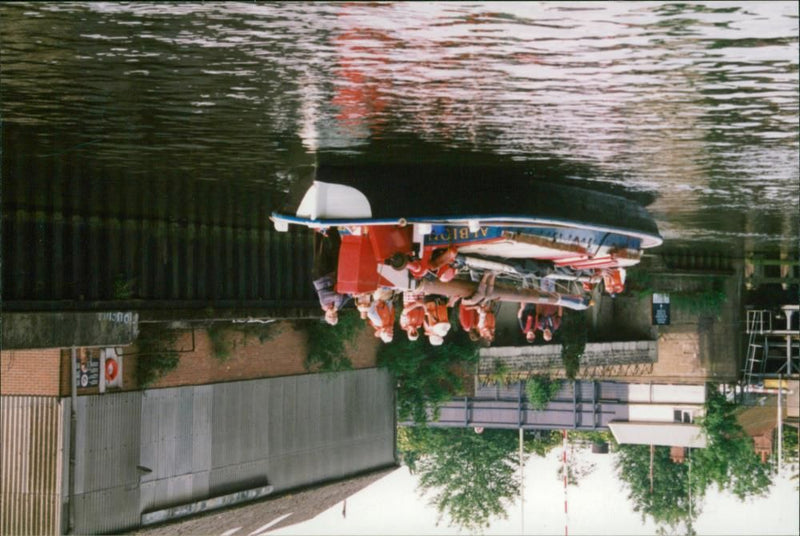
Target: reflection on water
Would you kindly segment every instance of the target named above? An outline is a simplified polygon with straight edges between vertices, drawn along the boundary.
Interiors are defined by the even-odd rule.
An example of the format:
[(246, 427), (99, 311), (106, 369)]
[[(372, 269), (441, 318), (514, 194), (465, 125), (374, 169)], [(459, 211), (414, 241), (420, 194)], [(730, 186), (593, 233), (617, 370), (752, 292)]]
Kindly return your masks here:
[[(668, 272), (710, 262), (725, 264), (746, 250), (797, 256), (800, 183), (798, 121), (798, 8), (796, 2), (742, 3), (256, 3), (83, 3), (0, 3), (0, 28), (3, 207), (3, 288), (6, 300), (59, 300), (59, 305), (128, 298), (177, 304), (266, 307), (289, 302), (314, 302), (308, 278), (310, 234), (273, 234), (266, 216), (278, 207), (292, 183), (328, 166), (385, 169), (410, 163), (431, 169), (490, 166), (489, 182), (519, 175), (550, 184), (569, 184), (621, 195), (648, 205), (672, 253), (661, 258)], [(729, 457), (689, 452), (690, 465), (670, 465), (666, 449), (657, 449), (655, 476), (647, 470), (648, 448), (629, 450), (631, 496), (654, 518), (692, 523), (697, 494), (731, 474), (745, 496), (764, 488), (764, 476), (738, 444), (723, 444)], [(467, 428), (457, 430), (469, 440), (458, 444), (434, 433), (409, 446), (419, 456), (460, 446), (491, 455), (502, 478), (515, 449), (513, 434), (489, 433), (481, 440)], [(720, 404), (717, 441), (732, 439), (729, 406)], [(559, 437), (525, 438), (528, 449), (557, 447)], [(664, 485), (677, 483), (676, 493), (650, 493), (653, 479)], [(712, 256), (684, 256), (700, 247), (717, 250)], [(494, 496), (504, 501), (517, 493), (512, 485)], [(434, 176), (450, 188), (460, 188), (458, 179)], [(495, 434), (497, 450), (482, 449)], [(485, 470), (454, 473), (479, 478)], [(694, 347), (680, 340), (682, 356)]]
[[(280, 185), (296, 166), (315, 163), (313, 151), (346, 153), (364, 159), (370, 140), (384, 139), (400, 157), (417, 156), (403, 143), (411, 135), (439, 147), (486, 151), (522, 161), (560, 159), (592, 172), (564, 170), (571, 178), (618, 185), (628, 190), (659, 193), (651, 208), (666, 238), (765, 247), (797, 238), (798, 146), (798, 87), (797, 6), (789, 2), (742, 4), (468, 4), (199, 4), (7, 4), (2, 6), (2, 112), (5, 120), (6, 166), (18, 151), (39, 158), (81, 158), (86, 169), (117, 168), (130, 178), (176, 173), (206, 180), (241, 180)], [(19, 146), (11, 134), (18, 128), (33, 136)], [(15, 172), (4, 175), (11, 180), (25, 180)]]

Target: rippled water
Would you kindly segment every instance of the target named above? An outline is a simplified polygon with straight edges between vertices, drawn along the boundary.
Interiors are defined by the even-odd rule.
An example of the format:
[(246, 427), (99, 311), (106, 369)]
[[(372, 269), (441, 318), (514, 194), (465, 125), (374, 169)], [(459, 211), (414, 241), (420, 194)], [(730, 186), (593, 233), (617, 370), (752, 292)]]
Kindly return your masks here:
[[(80, 159), (86, 169), (117, 169), (131, 177), (184, 173), (203, 180), (242, 180), (282, 186), (300, 167), (343, 154), (357, 161), (448, 159), (457, 161), (464, 152), (498, 155), (529, 164), (539, 173), (656, 196), (650, 207), (666, 239), (679, 243), (714, 242), (750, 248), (798, 245), (798, 166), (798, 8), (796, 2), (690, 3), (445, 3), (195, 4), (38, 3), (0, 5), (0, 91), (6, 171), (18, 153)], [(25, 180), (5, 172), (7, 180)]]

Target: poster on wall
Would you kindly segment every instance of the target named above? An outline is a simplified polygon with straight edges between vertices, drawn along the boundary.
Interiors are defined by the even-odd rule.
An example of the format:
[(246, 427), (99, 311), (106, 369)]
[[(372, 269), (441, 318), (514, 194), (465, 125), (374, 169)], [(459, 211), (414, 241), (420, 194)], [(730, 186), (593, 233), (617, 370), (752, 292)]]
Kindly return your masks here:
[(77, 387), (82, 388), (98, 387), (100, 383), (100, 358), (98, 353), (83, 348), (79, 353), (78, 359), (76, 365), (75, 377), (77, 383)]
[(654, 293), (652, 296), (652, 325), (670, 325), (670, 299), (669, 294)]

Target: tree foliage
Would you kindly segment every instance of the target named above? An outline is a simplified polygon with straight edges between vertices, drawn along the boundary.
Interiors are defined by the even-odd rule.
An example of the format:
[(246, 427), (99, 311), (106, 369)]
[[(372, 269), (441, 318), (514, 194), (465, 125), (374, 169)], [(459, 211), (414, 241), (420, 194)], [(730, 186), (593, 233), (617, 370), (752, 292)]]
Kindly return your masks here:
[(478, 347), (461, 332), (457, 332), (446, 340), (442, 346), (432, 346), (422, 338), (412, 342), (403, 337), (399, 337), (390, 344), (380, 346), (377, 358), (378, 366), (386, 366), (397, 382), (396, 394), (399, 420), (412, 420), (417, 423), (427, 423), (429, 408), (433, 410), (434, 418), (438, 417), (438, 407), (463, 389), (463, 370), (469, 365), (474, 365), (478, 359)]
[(563, 311), (562, 323), (557, 333), (562, 346), (561, 356), (567, 379), (575, 379), (580, 369), (580, 361), (583, 356), (588, 337), (588, 328), (587, 317), (585, 311), (573, 311), (568, 309)]
[(658, 446), (654, 448), (652, 493), (650, 481), (650, 445), (619, 445), (617, 464), (620, 477), (628, 486), (629, 498), (634, 506), (634, 510), (641, 513), (643, 519), (648, 515), (657, 523), (675, 528), (684, 523), (690, 526), (690, 513), (696, 516), (699, 512), (700, 491), (694, 488), (690, 512), (689, 485), (689, 463), (676, 463), (671, 460), (669, 447)]
[(517, 444), (517, 430), (486, 429), (481, 435), (468, 428), (440, 428), (414, 427), (401, 429), (398, 442), (405, 462), (419, 477), (419, 491), (427, 496), (440, 513), (440, 519), (446, 515), (452, 525), (475, 533), (486, 527), (494, 517), (506, 517), (506, 508), (519, 494)]
[(711, 389), (706, 405), (706, 415), (698, 421), (703, 427), (708, 437), (708, 448), (700, 449), (693, 453), (694, 475), (700, 487), (704, 489), (712, 483), (716, 483), (720, 489), (727, 489), (743, 500), (747, 497), (762, 495), (768, 491), (771, 481), (768, 465), (764, 464), (754, 450), (752, 439), (747, 435), (737, 421), (735, 415), (736, 405), (728, 400), (716, 389)]
[(561, 380), (552, 379), (547, 375), (533, 375), (526, 381), (525, 388), (528, 400), (534, 410), (544, 410), (548, 404), (557, 394), (561, 387)]
[(530, 430), (525, 432), (524, 443), (524, 452), (535, 454), (540, 457), (544, 457), (550, 452), (563, 444), (563, 437), (561, 431), (553, 430)]
[(305, 362), (305, 368), (310, 372), (334, 372), (352, 369), (352, 363), (346, 353), (346, 345), (354, 340), (360, 330), (364, 328), (364, 323), (355, 310), (345, 310), (339, 312), (339, 319), (336, 325), (332, 326), (322, 321), (311, 321), (303, 324), (307, 334), (308, 353)]
[(140, 388), (145, 388), (149, 386), (166, 373), (176, 368), (179, 362), (179, 355), (176, 347), (177, 335), (175, 331), (160, 324), (140, 324), (138, 337), (136, 342), (137, 348), (137, 366), (136, 370), (137, 382)]
[(666, 525), (674, 532), (677, 527), (683, 527), (691, 534), (693, 517), (699, 513), (699, 503), (710, 485), (716, 484), (720, 490), (730, 491), (742, 500), (748, 497), (766, 494), (771, 484), (769, 469), (755, 453), (752, 440), (746, 434), (736, 420), (735, 413), (736, 405), (726, 400), (713, 386), (709, 391), (705, 417), (698, 420), (707, 435), (708, 443), (707, 448), (690, 450), (688, 458), (684, 463), (676, 463), (671, 460), (669, 447), (655, 447), (653, 465), (653, 485), (650, 493), (650, 447), (645, 445), (620, 445), (617, 465), (621, 479), (627, 484), (635, 510), (650, 516), (658, 523)]

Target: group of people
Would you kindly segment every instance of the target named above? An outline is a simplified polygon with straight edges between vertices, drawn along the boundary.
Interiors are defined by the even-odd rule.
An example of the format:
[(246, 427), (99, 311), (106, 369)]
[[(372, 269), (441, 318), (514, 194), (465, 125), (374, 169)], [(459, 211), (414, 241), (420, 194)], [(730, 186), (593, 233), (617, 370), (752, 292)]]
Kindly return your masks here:
[[(420, 334), (425, 335), (431, 345), (437, 346), (443, 344), (445, 336), (451, 331), (450, 309), (458, 305), (458, 323), (473, 341), (489, 345), (494, 341), (496, 322), (495, 314), (496, 302), (490, 297), (494, 286), (495, 274), (487, 271), (472, 296), (452, 297), (419, 294), (409, 291), (402, 292), (402, 308), (399, 320), (400, 327), (411, 341), (419, 340)], [(338, 233), (334, 232), (327, 236), (315, 235), (315, 260), (313, 270), (314, 284), (326, 322), (331, 325), (338, 324), (338, 311), (352, 299), (364, 320), (373, 328), (375, 336), (387, 344), (394, 339), (395, 311), (395, 291), (389, 288), (380, 288), (373, 292), (351, 296), (336, 292), (336, 259), (340, 243)], [(562, 310), (560, 306), (525, 304), (521, 303), (517, 314), (521, 331), (529, 343), (535, 342), (537, 332), (541, 330), (544, 341), (549, 341), (560, 325)], [(437, 278), (444, 280), (450, 279), (449, 274), (436, 274)], [(442, 266), (449, 266), (446, 261)]]
[[(450, 309), (458, 303), (458, 317), (460, 326), (473, 341), (483, 341), (488, 345), (494, 340), (495, 328), (494, 303), (485, 300), (475, 304), (463, 299), (418, 294), (411, 291), (404, 291), (402, 295), (402, 308), (399, 318), (400, 329), (405, 332), (409, 341), (417, 341), (423, 334), (432, 346), (442, 345), (446, 336), (451, 330)], [(371, 294), (363, 294), (356, 297), (356, 306), (362, 316), (374, 330), (375, 336), (387, 343), (392, 342), (394, 335), (395, 317), (394, 292), (389, 289), (380, 289)]]

